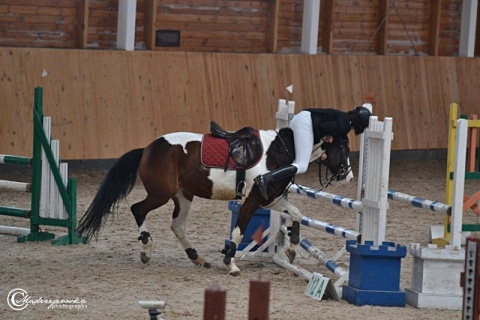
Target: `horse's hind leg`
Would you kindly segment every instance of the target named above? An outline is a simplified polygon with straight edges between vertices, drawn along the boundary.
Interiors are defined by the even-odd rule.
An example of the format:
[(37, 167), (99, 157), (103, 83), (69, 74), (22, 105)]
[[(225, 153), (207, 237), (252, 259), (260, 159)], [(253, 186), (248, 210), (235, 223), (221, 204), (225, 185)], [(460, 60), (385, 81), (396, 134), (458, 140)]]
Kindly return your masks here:
[(131, 206), (131, 211), (136, 221), (140, 231), (140, 235), (138, 239), (142, 244), (143, 247), (140, 256), (142, 262), (146, 263), (150, 260), (153, 247), (153, 240), (150, 235), (148, 231), (147, 226), (146, 217), (149, 212), (167, 203), (169, 199), (162, 199), (154, 197), (149, 195), (147, 198)]
[(182, 245), (189, 258), (194, 264), (198, 266), (202, 266), (206, 268), (210, 268), (211, 264), (202, 257), (198, 255), (196, 251), (192, 246), (186, 234), (186, 222), (191, 208), (191, 204), (194, 196), (181, 189), (180, 188), (176, 195), (173, 199), (175, 206), (174, 211), (172, 217), (171, 229), (178, 239)]

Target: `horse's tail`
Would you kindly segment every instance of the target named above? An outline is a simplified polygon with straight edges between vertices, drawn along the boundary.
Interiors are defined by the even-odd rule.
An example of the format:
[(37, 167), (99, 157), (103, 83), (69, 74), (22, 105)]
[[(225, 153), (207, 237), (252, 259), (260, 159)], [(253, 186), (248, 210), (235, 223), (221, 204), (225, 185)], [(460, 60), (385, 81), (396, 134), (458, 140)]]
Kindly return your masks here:
[(127, 196), (133, 188), (136, 182), (139, 165), (143, 154), (144, 148), (132, 150), (120, 157), (112, 167), (103, 181), (92, 202), (84, 215), (79, 222), (77, 233), (90, 239), (94, 236), (97, 240), (99, 231), (102, 226), (106, 221), (110, 212), (117, 207), (119, 202)]

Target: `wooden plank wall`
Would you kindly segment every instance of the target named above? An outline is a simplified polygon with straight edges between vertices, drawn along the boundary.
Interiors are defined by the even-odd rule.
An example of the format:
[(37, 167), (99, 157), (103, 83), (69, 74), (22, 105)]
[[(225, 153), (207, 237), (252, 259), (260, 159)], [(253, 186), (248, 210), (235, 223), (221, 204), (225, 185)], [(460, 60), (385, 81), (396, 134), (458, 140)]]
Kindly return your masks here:
[(0, 2), (0, 45), (17, 46), (46, 47), (51, 47), (68, 48), (75, 47), (75, 30), (76, 8), (76, 0), (64, 0), (60, 1), (50, 0), (38, 0), (34, 1), (16, 0), (5, 0)]
[[(307, 107), (330, 107), (347, 110), (364, 102), (364, 97), (371, 94), (375, 97), (375, 112), (382, 120), (386, 115), (394, 118), (393, 150), (443, 149), (447, 147), (447, 117), (450, 102), (458, 102), (463, 113), (480, 113), (480, 81), (480, 65), (476, 59), (445, 57), (417, 57), (407, 56), (264, 54), (260, 55), (244, 54), (144, 51), (131, 52), (98, 50), (71, 50), (20, 48), (0, 48), (0, 93), (2, 100), (0, 107), (0, 154), (31, 155), (33, 90), (37, 85), (44, 88), (45, 114), (52, 116), (53, 137), (61, 140), (61, 155), (63, 159), (103, 159), (116, 158), (128, 150), (144, 146), (161, 134), (176, 131), (206, 132), (211, 118), (230, 131), (246, 125), (264, 129), (275, 129), (275, 114), (279, 98), (297, 101), (297, 111)], [(352, 136), (352, 150), (358, 150), (358, 139)], [(293, 96), (286, 91), (286, 86), (294, 84)], [(44, 69), (49, 75), (41, 76)]]
[[(227, 52), (265, 52), (267, 48), (266, 39), (267, 30), (268, 2), (263, 0), (252, 0), (248, 1), (238, 0), (225, 1), (211, 0), (205, 0), (196, 5), (189, 0), (158, 0), (156, 29), (181, 30), (181, 46), (183, 50), (192, 51)], [(179, 50), (174, 48), (156, 48), (160, 50)]]
[[(298, 53), (300, 49), (303, 14), (303, 0), (137, 0), (136, 31), (136, 50), (150, 48), (143, 40), (154, 30), (181, 30), (181, 47), (157, 47), (156, 50), (169, 51), (264, 53), (273, 51), (279, 53)], [(462, 0), (398, 0), (394, 1), (376, 0), (321, 0), (318, 52), (333, 54), (407, 54), (441, 56), (458, 56)], [(110, 49), (116, 48), (116, 36), (118, 9), (118, 0), (0, 0), (0, 46), (11, 46)], [(145, 19), (151, 17), (153, 30), (145, 27)], [(388, 15), (384, 29), (380, 28), (384, 13)], [(155, 7), (145, 14), (150, 4)], [(271, 20), (273, 14), (277, 20)]]

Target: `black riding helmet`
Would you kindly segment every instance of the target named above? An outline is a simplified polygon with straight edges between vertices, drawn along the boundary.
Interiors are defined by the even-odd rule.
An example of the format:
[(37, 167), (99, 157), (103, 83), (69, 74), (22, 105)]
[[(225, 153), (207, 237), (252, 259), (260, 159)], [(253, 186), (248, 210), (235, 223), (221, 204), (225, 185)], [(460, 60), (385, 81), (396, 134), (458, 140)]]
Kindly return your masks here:
[(351, 124), (355, 130), (355, 134), (357, 135), (363, 133), (365, 129), (369, 126), (369, 119), (371, 115), (371, 112), (366, 108), (362, 106), (357, 106), (359, 107), (355, 107), (353, 111), (348, 112), (351, 123)]

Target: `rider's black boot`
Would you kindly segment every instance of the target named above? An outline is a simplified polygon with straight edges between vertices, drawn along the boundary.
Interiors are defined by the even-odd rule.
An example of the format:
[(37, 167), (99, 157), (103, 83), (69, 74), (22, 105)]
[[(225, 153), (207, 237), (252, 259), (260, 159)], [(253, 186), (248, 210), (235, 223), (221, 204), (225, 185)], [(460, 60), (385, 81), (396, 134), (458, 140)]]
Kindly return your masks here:
[(275, 182), (286, 178), (293, 177), (297, 171), (297, 167), (292, 165), (285, 166), (262, 175), (257, 176), (254, 180), (255, 184), (258, 185), (260, 191), (263, 198), (267, 200), (268, 198), (268, 186), (270, 182)]

